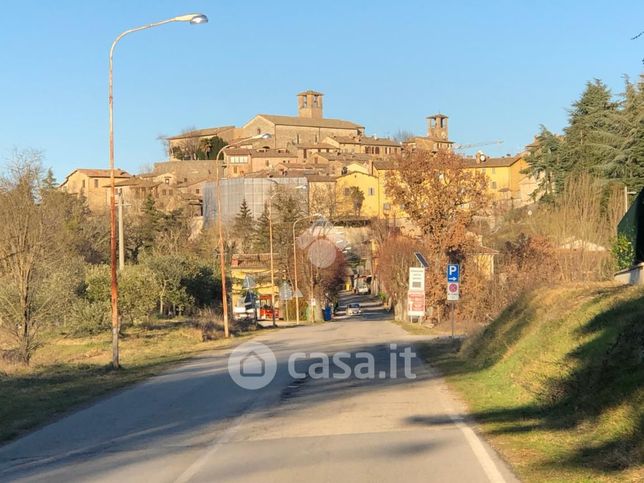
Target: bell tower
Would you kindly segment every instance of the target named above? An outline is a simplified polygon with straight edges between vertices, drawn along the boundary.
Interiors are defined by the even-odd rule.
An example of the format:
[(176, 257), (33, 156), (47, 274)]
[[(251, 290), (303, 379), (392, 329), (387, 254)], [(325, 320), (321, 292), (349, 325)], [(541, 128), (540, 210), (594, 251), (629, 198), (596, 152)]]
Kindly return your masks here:
[(298, 116), (305, 118), (323, 118), (323, 94), (312, 90), (308, 90), (298, 94)]
[(448, 141), (448, 116), (439, 113), (431, 116), (427, 116), (428, 124), (428, 137), (433, 140), (440, 141)]

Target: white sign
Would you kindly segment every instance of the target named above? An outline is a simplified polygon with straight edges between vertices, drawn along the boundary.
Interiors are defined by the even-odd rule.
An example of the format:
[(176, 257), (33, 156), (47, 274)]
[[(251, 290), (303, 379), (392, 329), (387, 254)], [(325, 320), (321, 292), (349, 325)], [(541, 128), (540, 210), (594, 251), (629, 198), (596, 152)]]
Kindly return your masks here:
[(411, 289), (408, 293), (408, 315), (414, 317), (421, 317), (425, 315), (425, 291), (411, 291)]
[(425, 269), (422, 267), (409, 267), (409, 280), (408, 291), (420, 291), (424, 292), (425, 288)]
[(459, 300), (460, 292), (460, 283), (456, 282), (448, 282), (447, 287), (447, 300), (450, 301), (457, 301)]

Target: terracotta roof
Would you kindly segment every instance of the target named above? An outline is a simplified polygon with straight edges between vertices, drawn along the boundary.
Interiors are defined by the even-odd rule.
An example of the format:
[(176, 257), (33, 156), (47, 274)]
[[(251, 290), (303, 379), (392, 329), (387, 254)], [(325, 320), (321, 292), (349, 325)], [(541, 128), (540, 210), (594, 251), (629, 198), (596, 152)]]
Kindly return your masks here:
[(372, 155), (361, 153), (326, 153), (316, 153), (316, 155), (328, 160), (329, 161), (336, 161), (348, 163), (353, 162), (365, 162), (374, 159), (374, 156)]
[(337, 177), (335, 176), (329, 176), (321, 175), (315, 174), (317, 175), (307, 175), (305, 176), (310, 183), (323, 182), (335, 182)]
[(279, 157), (288, 158), (297, 158), (296, 154), (285, 151), (280, 151), (276, 149), (269, 149), (267, 150), (255, 150), (251, 153), (253, 157), (264, 158), (281, 158)]
[(332, 149), (336, 150), (339, 149), (335, 146), (327, 143), (315, 143), (305, 144), (307, 143), (293, 145), (297, 148), (304, 149)]
[(193, 185), (210, 181), (210, 177), (204, 177), (197, 179), (197, 180), (179, 183), (175, 184), (177, 188), (184, 188), (189, 186), (193, 186)]
[(236, 155), (242, 155), (246, 154), (247, 155), (251, 155), (253, 151), (253, 150), (245, 148), (232, 148), (224, 151), (225, 156)]
[(327, 128), (352, 129), (364, 128), (364, 126), (348, 121), (336, 119), (322, 118), (309, 118), (293, 116), (274, 115), (266, 114), (258, 114), (258, 116), (263, 118), (274, 124), (279, 125)]
[(330, 137), (339, 143), (344, 144), (374, 145), (387, 146), (392, 146), (401, 147), (400, 143), (399, 143), (388, 138), (383, 138), (364, 136), (332, 136)]
[(118, 187), (136, 186), (140, 187), (151, 188), (158, 186), (163, 183), (150, 181), (146, 179), (142, 179), (137, 177), (132, 177), (116, 183), (115, 182), (115, 186)]
[[(76, 169), (65, 178), (67, 178), (73, 174), (73, 173), (78, 172), (86, 175), (90, 177), (110, 177), (110, 169)], [(123, 170), (115, 169), (115, 178), (130, 178), (132, 175)]]
[(232, 126), (225, 126), (219, 127), (194, 130), (183, 133), (173, 136), (168, 137), (165, 139), (171, 140), (182, 139), (191, 137), (195, 137), (214, 136), (228, 130), (234, 129), (236, 127), (231, 125)]
[(395, 163), (392, 161), (373, 161), (372, 165), (375, 169), (380, 170), (391, 170), (395, 169)]
[(463, 162), (464, 167), (469, 168), (475, 168), (498, 167), (510, 167), (522, 158), (522, 156), (513, 156), (497, 158), (487, 158), (484, 162), (477, 163), (475, 159), (471, 158), (464, 159)]

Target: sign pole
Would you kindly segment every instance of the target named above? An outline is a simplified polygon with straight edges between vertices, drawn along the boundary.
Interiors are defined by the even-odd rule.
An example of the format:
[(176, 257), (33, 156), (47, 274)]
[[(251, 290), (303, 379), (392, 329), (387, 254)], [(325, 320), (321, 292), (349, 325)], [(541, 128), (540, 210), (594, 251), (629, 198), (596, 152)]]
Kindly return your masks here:
[(449, 305), (451, 305), (451, 338), (454, 339), (455, 333), (455, 303), (453, 302)]

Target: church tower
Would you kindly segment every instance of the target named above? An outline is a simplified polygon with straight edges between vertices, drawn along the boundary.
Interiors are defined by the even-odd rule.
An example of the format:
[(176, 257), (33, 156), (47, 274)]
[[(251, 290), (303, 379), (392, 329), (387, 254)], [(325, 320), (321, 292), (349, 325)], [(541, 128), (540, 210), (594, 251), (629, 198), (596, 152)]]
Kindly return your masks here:
[(440, 113), (427, 117), (428, 123), (428, 137), (433, 140), (438, 141), (448, 141), (448, 117)]
[(323, 94), (312, 90), (308, 90), (298, 94), (298, 116), (305, 118), (323, 118)]

